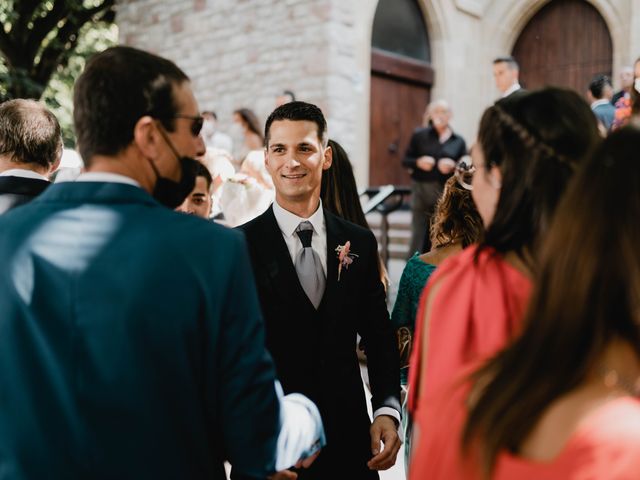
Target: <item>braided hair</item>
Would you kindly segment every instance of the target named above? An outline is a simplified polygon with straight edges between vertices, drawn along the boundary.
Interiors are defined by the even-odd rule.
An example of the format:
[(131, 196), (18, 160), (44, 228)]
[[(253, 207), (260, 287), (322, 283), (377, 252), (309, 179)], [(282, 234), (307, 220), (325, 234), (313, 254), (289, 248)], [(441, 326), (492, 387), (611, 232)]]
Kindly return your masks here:
[[(539, 240), (546, 231), (559, 200), (571, 176), (598, 143), (599, 137), (596, 120), (586, 102), (574, 91), (550, 87), (501, 100), (486, 110), (480, 122), (478, 142), (489, 167), (495, 166), (500, 169), (502, 176), (501, 190), (493, 220), (487, 229), (479, 250), (490, 247), (499, 253), (514, 252), (533, 269), (528, 258), (535, 259)], [(475, 174), (488, 174), (486, 169)]]

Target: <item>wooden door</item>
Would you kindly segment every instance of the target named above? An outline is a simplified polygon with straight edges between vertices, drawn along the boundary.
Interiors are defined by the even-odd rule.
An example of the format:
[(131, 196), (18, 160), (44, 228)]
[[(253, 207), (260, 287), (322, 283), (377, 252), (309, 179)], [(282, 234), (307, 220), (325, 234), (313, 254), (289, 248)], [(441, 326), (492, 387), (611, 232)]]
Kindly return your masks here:
[(387, 184), (406, 185), (410, 184), (410, 177), (401, 163), (413, 131), (421, 125), (424, 111), (430, 99), (430, 91), (433, 80), (433, 70), (427, 63), (374, 49), (372, 55), (372, 64), (370, 114), (370, 158), (369, 185), (376, 186)]
[(554, 0), (544, 6), (526, 25), (515, 44), (512, 54), (520, 65), (520, 82), (526, 88), (531, 89), (551, 85), (573, 88), (581, 94), (585, 92), (592, 77), (597, 74), (605, 74), (611, 76), (612, 66), (612, 40), (605, 21), (595, 7), (583, 0)]

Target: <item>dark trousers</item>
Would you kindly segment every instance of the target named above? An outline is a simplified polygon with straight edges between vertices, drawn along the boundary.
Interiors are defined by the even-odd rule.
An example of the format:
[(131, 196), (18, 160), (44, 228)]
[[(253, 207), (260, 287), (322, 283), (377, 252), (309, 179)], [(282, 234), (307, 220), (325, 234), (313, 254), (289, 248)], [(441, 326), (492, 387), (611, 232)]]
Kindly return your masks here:
[(417, 251), (421, 253), (428, 252), (431, 248), (431, 244), (429, 234), (430, 223), (438, 200), (442, 194), (443, 190), (442, 184), (437, 181), (426, 181), (424, 182), (412, 181), (412, 200), (411, 204), (412, 216), (412, 232), (410, 248), (407, 256), (410, 257)]

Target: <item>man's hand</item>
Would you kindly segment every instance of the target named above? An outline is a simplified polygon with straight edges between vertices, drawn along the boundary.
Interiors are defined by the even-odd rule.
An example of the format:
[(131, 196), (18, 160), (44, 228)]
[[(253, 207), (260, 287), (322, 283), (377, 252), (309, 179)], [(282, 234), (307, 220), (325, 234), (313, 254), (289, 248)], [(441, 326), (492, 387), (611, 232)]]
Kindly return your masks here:
[(416, 166), (420, 169), (424, 171), (431, 171), (434, 167), (436, 163), (436, 161), (434, 157), (430, 156), (420, 156), (416, 161)]
[(437, 163), (437, 167), (440, 172), (445, 175), (447, 175), (453, 172), (455, 168), (456, 164), (456, 163), (453, 159), (444, 157), (446, 158), (441, 158)]
[[(268, 480), (296, 480), (298, 476), (297, 473), (290, 470), (284, 470), (274, 473), (272, 476), (268, 477)], [(316, 459), (320, 453), (320, 449), (317, 452), (304, 460), (300, 460), (296, 463), (295, 468), (308, 468)]]
[[(390, 416), (386, 415), (380, 415), (374, 419), (370, 429), (371, 445), (373, 457), (367, 464), (371, 470), (386, 470), (395, 465), (397, 454), (403, 442), (399, 438), (396, 420)], [(384, 445), (384, 449), (380, 452), (380, 440)]]
[(270, 475), (267, 480), (296, 480), (298, 476), (295, 472), (288, 470), (285, 470), (274, 473), (271, 477)]

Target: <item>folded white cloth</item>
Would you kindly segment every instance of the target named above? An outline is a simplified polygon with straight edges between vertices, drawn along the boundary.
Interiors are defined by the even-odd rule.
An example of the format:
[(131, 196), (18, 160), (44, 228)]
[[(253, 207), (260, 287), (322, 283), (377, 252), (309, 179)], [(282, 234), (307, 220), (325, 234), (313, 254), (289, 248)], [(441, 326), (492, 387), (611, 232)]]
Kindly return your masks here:
[(299, 393), (292, 393), (285, 396), (279, 383), (276, 381), (276, 388), (280, 401), (280, 412), (281, 428), (277, 443), (276, 469), (280, 471), (294, 466), (298, 461), (309, 457), (326, 445), (326, 439), (320, 414), (316, 406), (310, 399)]

